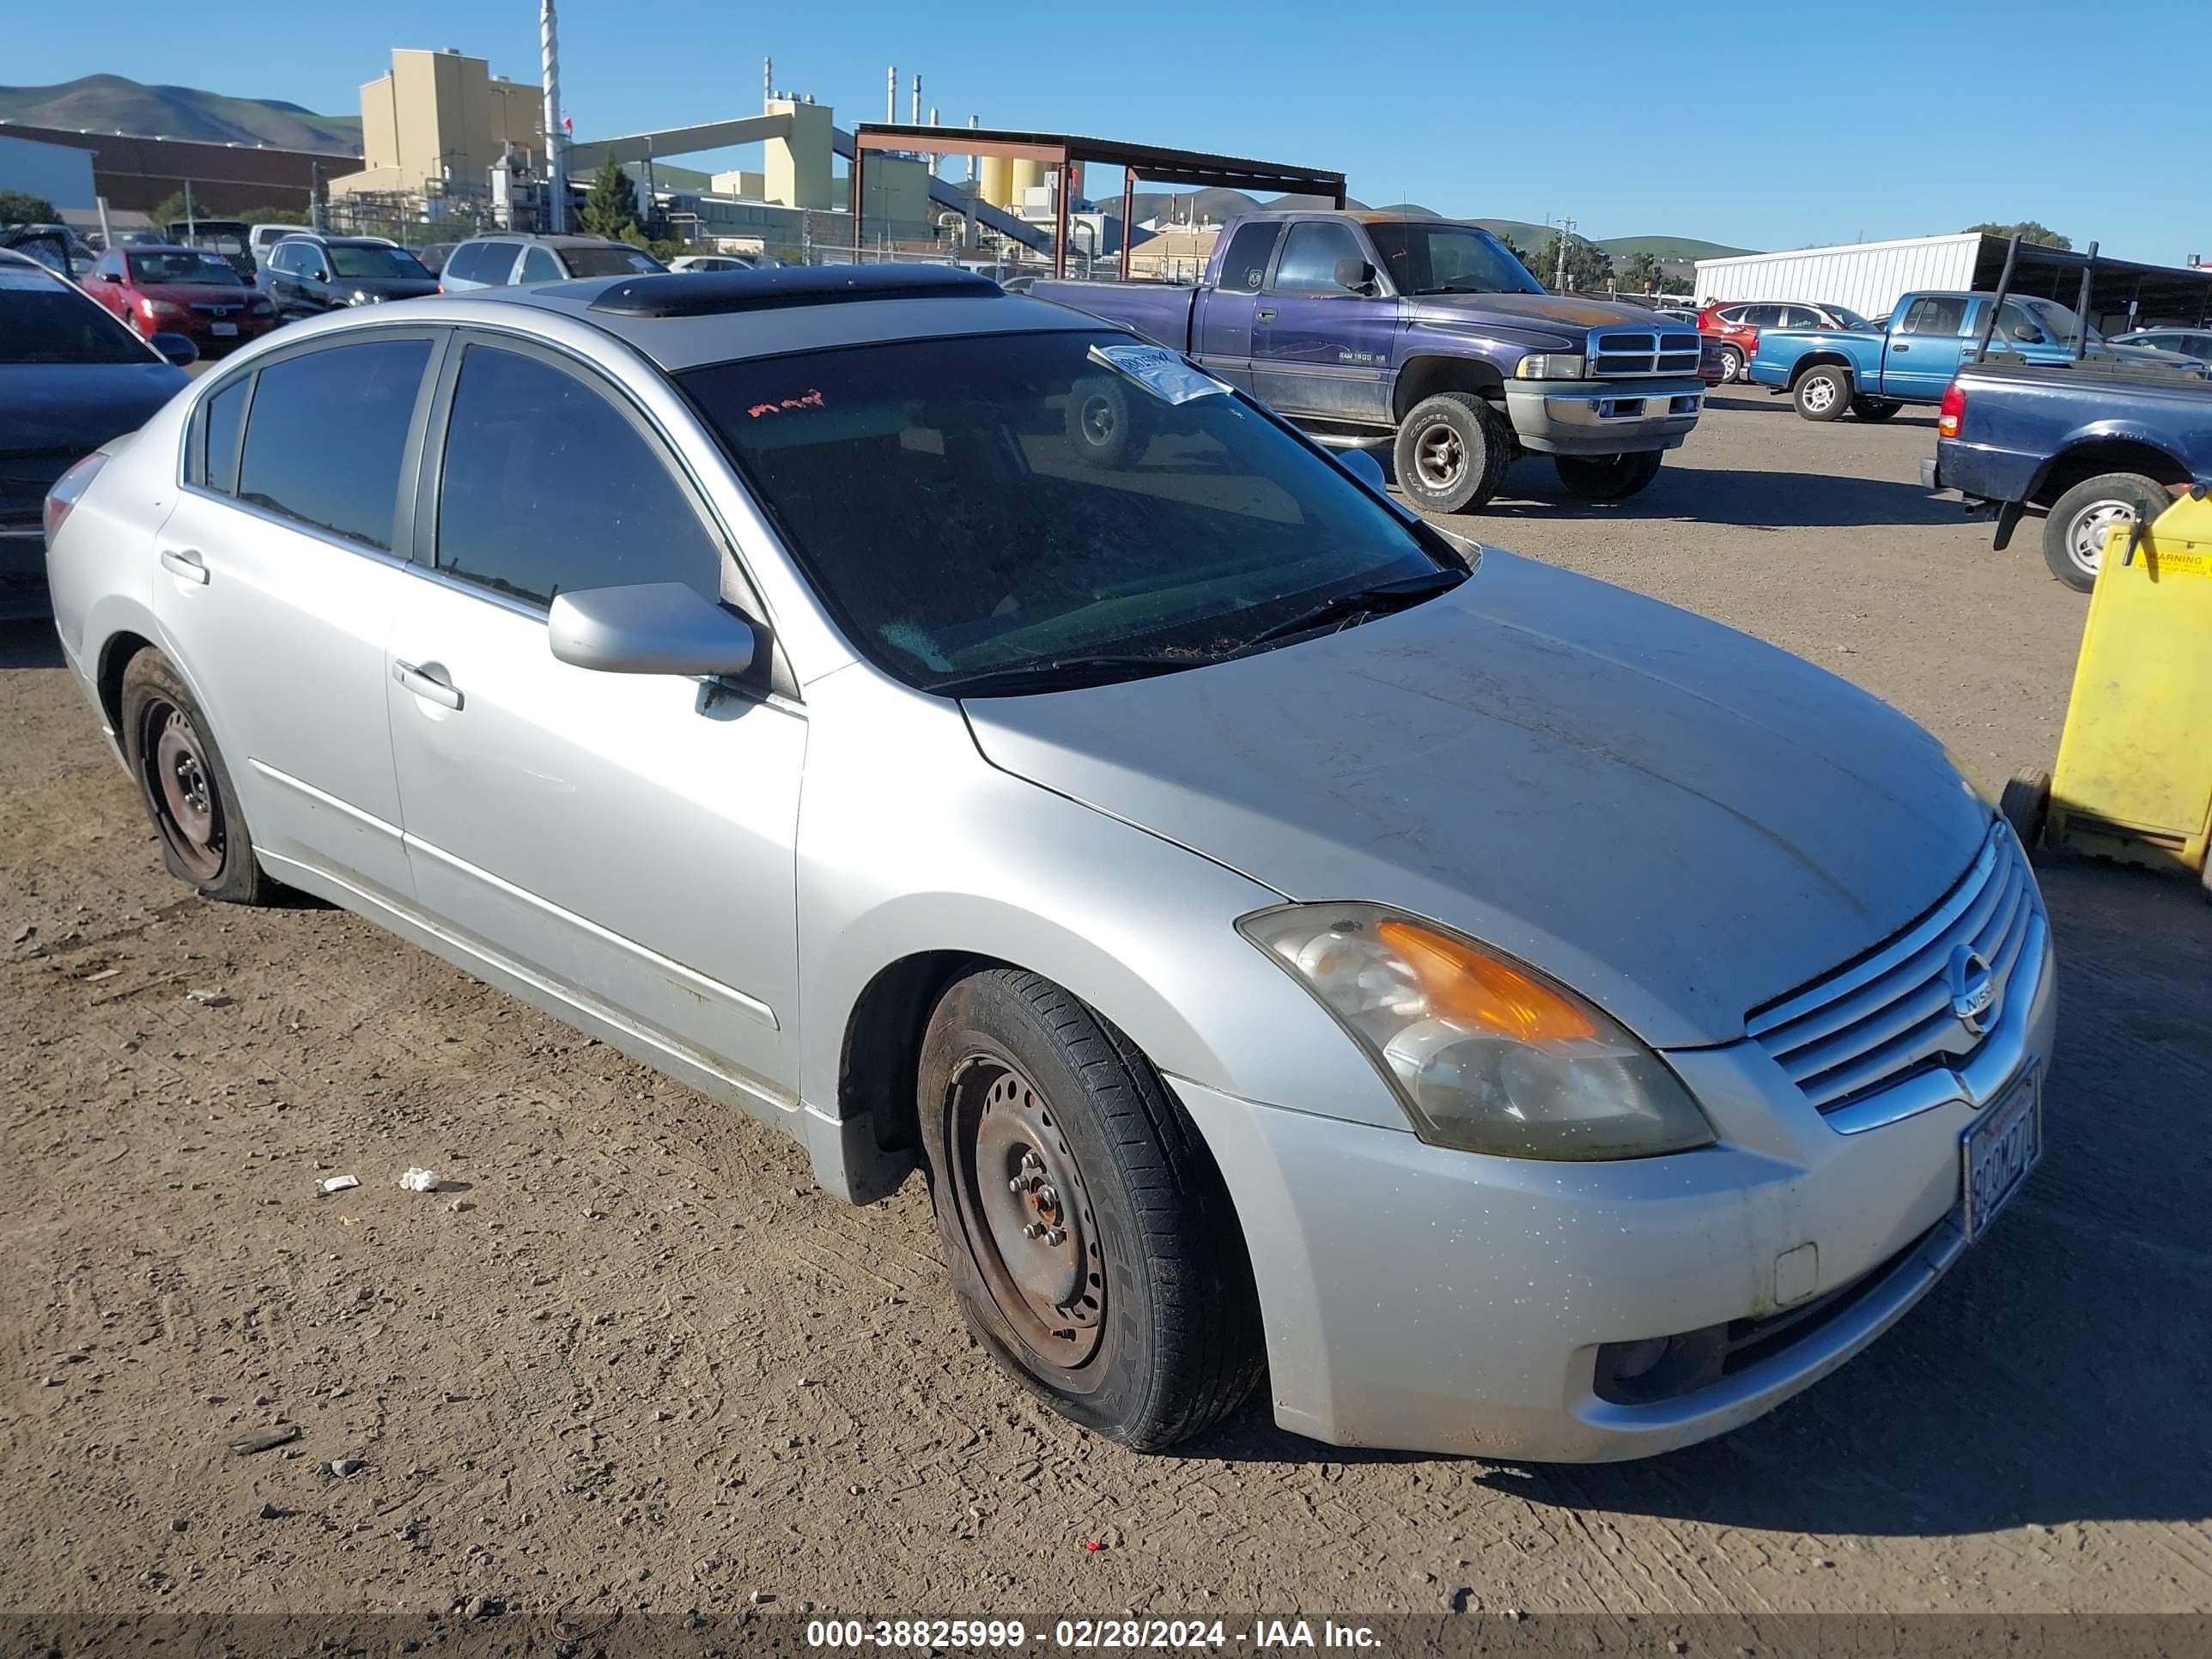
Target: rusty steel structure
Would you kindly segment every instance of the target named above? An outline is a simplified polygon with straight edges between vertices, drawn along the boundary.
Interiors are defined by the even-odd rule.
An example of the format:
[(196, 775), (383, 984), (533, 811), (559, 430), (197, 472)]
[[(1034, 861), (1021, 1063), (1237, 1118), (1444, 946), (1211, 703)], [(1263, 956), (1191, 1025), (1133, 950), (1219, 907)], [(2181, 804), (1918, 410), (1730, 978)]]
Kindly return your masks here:
[(1128, 278), (1134, 191), (1138, 182), (1236, 189), (1258, 193), (1328, 197), (1339, 210), (1346, 204), (1346, 179), (1342, 172), (1303, 167), (1206, 153), (1069, 135), (982, 128), (949, 129), (921, 124), (862, 123), (854, 129), (850, 176), (852, 234), (856, 257), (864, 245), (864, 176), (869, 153), (957, 155), (1036, 162), (1052, 170), (1055, 179), (1054, 275), (1066, 276), (1073, 182), (1089, 162), (1122, 168), (1120, 276)]

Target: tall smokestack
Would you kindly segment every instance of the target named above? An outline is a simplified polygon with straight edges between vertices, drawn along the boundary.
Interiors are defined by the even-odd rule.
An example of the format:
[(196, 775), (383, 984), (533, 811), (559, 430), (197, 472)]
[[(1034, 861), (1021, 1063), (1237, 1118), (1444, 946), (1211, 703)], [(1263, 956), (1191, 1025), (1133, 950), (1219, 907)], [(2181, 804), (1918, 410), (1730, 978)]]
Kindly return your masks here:
[(774, 99), (773, 67), (772, 57), (763, 57), (763, 111)]
[(911, 124), (916, 125), (921, 125), (921, 76), (918, 73), (913, 77), (911, 96)]
[[(968, 157), (968, 182), (972, 187), (978, 183), (979, 175), (980, 158), (972, 154)], [(971, 113), (968, 125), (971, 131), (980, 127), (980, 117)]]
[(898, 73), (894, 64), (887, 69), (887, 92), (886, 124), (896, 124), (896, 97), (898, 88)]
[(549, 216), (550, 228), (554, 234), (565, 233), (568, 228), (568, 199), (564, 136), (562, 125), (556, 22), (555, 0), (541, 0), (541, 66), (550, 193)]

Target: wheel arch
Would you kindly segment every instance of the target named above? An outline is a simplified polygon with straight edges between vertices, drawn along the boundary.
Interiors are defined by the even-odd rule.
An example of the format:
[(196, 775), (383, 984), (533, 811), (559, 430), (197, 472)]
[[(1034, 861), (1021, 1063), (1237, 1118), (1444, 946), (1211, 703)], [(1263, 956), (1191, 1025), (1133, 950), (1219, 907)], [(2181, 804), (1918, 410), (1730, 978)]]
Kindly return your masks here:
[(1808, 353), (1793, 363), (1786, 386), (1788, 390), (1794, 391), (1803, 377), (1815, 368), (1833, 366), (1843, 368), (1850, 377), (1855, 386), (1860, 377), (1858, 368), (1845, 354), (1830, 349)]
[(2130, 432), (2108, 430), (2080, 435), (2045, 462), (2030, 487), (2027, 499), (2047, 508), (2074, 486), (2091, 477), (2110, 472), (2136, 472), (2166, 485), (2185, 485), (2194, 481), (2190, 469), (2165, 448), (2145, 437)]
[(1401, 423), (1417, 405), (1430, 397), (1446, 392), (1470, 392), (1492, 402), (1502, 402), (1504, 395), (1504, 377), (1497, 366), (1480, 358), (1440, 353), (1423, 353), (1408, 358), (1401, 367), (1393, 389), (1393, 420)]

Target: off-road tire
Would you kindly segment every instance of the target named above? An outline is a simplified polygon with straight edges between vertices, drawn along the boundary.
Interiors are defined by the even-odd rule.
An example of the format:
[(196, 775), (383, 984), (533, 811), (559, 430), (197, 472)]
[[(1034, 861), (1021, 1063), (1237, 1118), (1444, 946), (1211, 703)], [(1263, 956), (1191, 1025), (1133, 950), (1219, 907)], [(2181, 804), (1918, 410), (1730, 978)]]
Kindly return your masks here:
[(1427, 398), (1410, 410), (1400, 426), (1392, 450), (1393, 466), (1400, 492), (1417, 508), (1438, 514), (1478, 511), (1495, 496), (1512, 454), (1511, 434), (1502, 416), (1479, 396), (1468, 392), (1447, 392)]
[[(258, 865), (246, 820), (227, 767), (198, 701), (167, 658), (150, 647), (134, 654), (125, 667), (120, 687), (118, 729), (126, 760), (171, 873), (212, 900), (259, 907), (277, 902), (284, 890)], [(176, 787), (176, 805), (161, 781), (165, 773)], [(204, 812), (180, 804), (186, 799), (198, 802)]]
[(1840, 418), (1850, 408), (1855, 397), (1850, 371), (1838, 365), (1820, 364), (1804, 372), (1793, 388), (1793, 397), (1797, 413), (1806, 420), (1825, 423)]
[(1638, 494), (1657, 477), (1662, 466), (1663, 451), (1646, 451), (1594, 457), (1556, 456), (1553, 462), (1563, 487), (1571, 495), (1586, 501), (1611, 501), (1623, 500)]
[(1140, 459), (1152, 436), (1139, 398), (1133, 396), (1128, 385), (1119, 374), (1102, 374), (1079, 377), (1070, 391), (1065, 419), (1066, 439), (1077, 456), (1086, 464), (1101, 468), (1123, 468)]
[(2133, 520), (2153, 520), (2172, 503), (2172, 492), (2146, 475), (2115, 472), (2095, 476), (2072, 486), (2052, 505), (2045, 521), (2043, 541), (2046, 565), (2058, 580), (2079, 592), (2088, 592), (2094, 587), (2104, 536), (2114, 524)]
[[(1158, 1449), (1214, 1426), (1244, 1401), (1264, 1367), (1264, 1344), (1248, 1255), (1224, 1185), (1197, 1129), (1142, 1054), (1118, 1030), (1059, 985), (1026, 970), (994, 967), (956, 981), (941, 999), (927, 1029), (918, 1068), (918, 1102), (926, 1164), (945, 1257), (968, 1322), (992, 1355), (1054, 1408), (1090, 1429), (1136, 1449)], [(1030, 1246), (992, 1227), (980, 1211), (1016, 1185), (1030, 1164), (1006, 1164), (1005, 1115), (995, 1131), (983, 1127), (990, 1109), (1012, 1116), (1070, 1181), (1046, 1189), (1072, 1240), (1066, 1246), (1101, 1307), (1091, 1309), (1092, 1349), (1046, 1356), (1016, 1326), (1035, 1318), (1021, 1306), (1000, 1242), (1018, 1255)], [(979, 1114), (966, 1103), (984, 1086), (992, 1103)], [(1020, 1194), (1011, 1206), (1026, 1217), (1031, 1194)]]

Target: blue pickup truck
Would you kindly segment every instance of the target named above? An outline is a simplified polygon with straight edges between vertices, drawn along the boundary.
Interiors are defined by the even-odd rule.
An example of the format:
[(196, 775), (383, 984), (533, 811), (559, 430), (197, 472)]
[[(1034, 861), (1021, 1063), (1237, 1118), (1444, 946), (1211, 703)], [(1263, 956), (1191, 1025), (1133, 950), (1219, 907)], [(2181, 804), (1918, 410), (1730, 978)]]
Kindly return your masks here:
[[(1876, 330), (1788, 329), (1763, 331), (1747, 372), (1749, 380), (1793, 397), (1799, 415), (1809, 421), (1832, 422), (1848, 411), (1866, 421), (1887, 421), (1907, 404), (1937, 404), (1963, 362), (1977, 348), (1994, 294), (1919, 291), (1901, 297), (1886, 325)], [(2061, 365), (2075, 361), (2082, 324), (2072, 309), (2047, 298), (2006, 295), (1990, 340), (1990, 349), (2031, 364)], [(2108, 345), (2091, 330), (2089, 356), (2118, 361), (2154, 361), (2157, 353)]]
[[(1325, 445), (1391, 451), (1401, 493), (1419, 507), (1448, 514), (1477, 509), (1495, 495), (1508, 462), (1522, 451), (1552, 455), (1564, 488), (1583, 499), (1619, 500), (1645, 488), (1694, 426), (1703, 406), (1699, 336), (1692, 326), (1633, 306), (1548, 294), (1498, 239), (1474, 224), (1364, 213), (1296, 212), (1250, 216), (1224, 227), (1198, 284), (1038, 281), (1030, 292), (1134, 331), (1255, 397)], [(1086, 441), (1109, 445), (1127, 442), (1103, 401), (1085, 415)]]
[(1970, 507), (1996, 510), (1996, 545), (2002, 550), (2027, 508), (2045, 511), (2044, 554), (2052, 574), (2080, 592), (2093, 588), (2105, 543), (2113, 526), (2154, 519), (2185, 487), (2212, 486), (2212, 381), (2187, 368), (2093, 361), (2062, 368), (1996, 361), (1963, 366), (1942, 400), (1936, 456), (1921, 465), (1925, 486), (1963, 496)]

